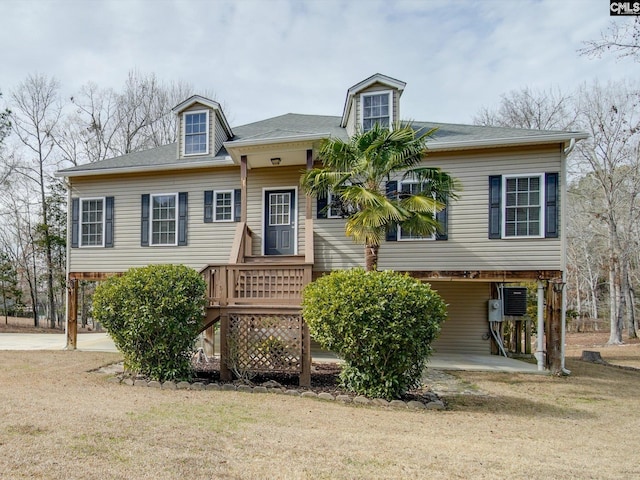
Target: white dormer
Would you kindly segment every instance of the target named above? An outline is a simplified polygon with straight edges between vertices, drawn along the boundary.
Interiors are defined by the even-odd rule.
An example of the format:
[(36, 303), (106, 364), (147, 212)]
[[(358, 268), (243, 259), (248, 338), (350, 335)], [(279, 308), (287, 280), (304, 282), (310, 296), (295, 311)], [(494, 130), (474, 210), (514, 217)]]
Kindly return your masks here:
[(205, 156), (215, 156), (224, 142), (232, 138), (233, 133), (218, 102), (200, 96), (194, 95), (173, 108), (172, 112), (179, 116), (178, 147), (178, 154), (179, 158)]
[(347, 133), (351, 136), (357, 131), (367, 131), (376, 123), (385, 126), (391, 126), (399, 121), (399, 99), (407, 83), (381, 74), (376, 74), (352, 86), (348, 91), (342, 117), (341, 126), (347, 128)]

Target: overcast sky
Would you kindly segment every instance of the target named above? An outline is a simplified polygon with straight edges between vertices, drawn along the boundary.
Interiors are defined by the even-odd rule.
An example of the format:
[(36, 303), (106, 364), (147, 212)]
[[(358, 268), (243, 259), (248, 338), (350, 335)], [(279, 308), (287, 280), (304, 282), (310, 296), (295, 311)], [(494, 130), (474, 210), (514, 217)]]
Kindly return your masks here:
[(585, 40), (597, 39), (613, 19), (621, 23), (633, 17), (609, 17), (609, 0), (495, 0), (347, 1), (319, 0), (312, 1), (126, 0), (0, 0), (0, 90), (6, 95), (30, 73), (41, 73), (59, 79), (65, 97), (71, 95), (90, 80), (103, 87), (121, 88), (130, 69), (156, 74), (161, 81), (188, 81), (200, 92), (214, 92), (233, 126), (290, 112), (341, 115), (347, 88), (378, 72), (406, 82), (401, 114), (406, 119), (469, 124), (482, 106), (497, 106), (501, 94), (528, 86), (536, 89), (559, 88), (566, 92), (585, 82), (640, 78), (640, 64), (629, 61), (616, 61), (613, 55), (602, 59), (581, 58), (576, 52)]

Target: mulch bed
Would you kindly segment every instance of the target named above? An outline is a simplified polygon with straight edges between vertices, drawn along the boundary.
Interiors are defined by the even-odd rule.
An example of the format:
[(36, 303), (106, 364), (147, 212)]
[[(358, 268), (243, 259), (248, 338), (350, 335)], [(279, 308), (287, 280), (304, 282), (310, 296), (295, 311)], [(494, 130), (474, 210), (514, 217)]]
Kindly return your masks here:
[[(287, 390), (312, 391), (318, 394), (324, 392), (334, 395), (348, 395), (355, 398), (355, 393), (341, 389), (339, 375), (342, 367), (339, 363), (313, 362), (311, 368), (311, 387), (299, 387), (298, 375), (277, 372), (256, 374), (248, 384), (254, 386), (271, 385), (276, 382)], [(209, 358), (204, 362), (194, 362), (194, 367), (197, 379), (207, 382), (225, 383), (220, 381), (219, 358)], [(398, 398), (406, 402), (414, 400), (426, 403), (441, 399), (426, 386), (422, 388), (413, 390)], [(230, 383), (241, 384), (247, 384), (242, 381), (236, 380)]]

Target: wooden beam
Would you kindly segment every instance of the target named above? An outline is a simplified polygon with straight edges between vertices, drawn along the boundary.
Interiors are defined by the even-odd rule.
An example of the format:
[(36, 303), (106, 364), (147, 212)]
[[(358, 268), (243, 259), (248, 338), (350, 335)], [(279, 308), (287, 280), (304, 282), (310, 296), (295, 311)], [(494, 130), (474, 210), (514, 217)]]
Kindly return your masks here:
[[(307, 194), (306, 197), (306, 218), (307, 220), (312, 218), (312, 199), (311, 195)], [(306, 152), (306, 170), (308, 171), (313, 168), (313, 159), (312, 150), (308, 149)]]
[(562, 277), (562, 272), (557, 270), (537, 270), (515, 271), (499, 270), (495, 271), (487, 270), (475, 270), (473, 271), (406, 271), (401, 273), (406, 273), (415, 278), (422, 280), (447, 281), (480, 281), (503, 282), (517, 282), (558, 279)]
[(310, 335), (308, 327), (306, 323), (302, 319), (302, 371), (299, 377), (299, 386), (310, 387), (311, 385), (311, 348)]
[(556, 281), (549, 281), (547, 285), (546, 299), (547, 307), (547, 320), (546, 324), (547, 330), (547, 366), (551, 374), (558, 375), (562, 375), (562, 349), (561, 341), (562, 337), (561, 333), (562, 329), (561, 315), (562, 295), (564, 284)]
[(229, 357), (229, 347), (228, 343), (229, 331), (229, 314), (222, 314), (220, 321), (220, 377), (221, 381), (231, 381), (231, 372), (228, 365)]
[(69, 280), (74, 280), (97, 281), (102, 281), (106, 280), (111, 277), (116, 276), (121, 276), (124, 272), (69, 272)]
[(246, 224), (247, 220), (247, 159), (247, 155), (242, 155), (241, 158), (241, 214), (241, 222)]
[(66, 350), (76, 350), (77, 346), (77, 318), (78, 296), (78, 285), (79, 281), (76, 279), (69, 279), (67, 290), (68, 307), (67, 316), (67, 333)]

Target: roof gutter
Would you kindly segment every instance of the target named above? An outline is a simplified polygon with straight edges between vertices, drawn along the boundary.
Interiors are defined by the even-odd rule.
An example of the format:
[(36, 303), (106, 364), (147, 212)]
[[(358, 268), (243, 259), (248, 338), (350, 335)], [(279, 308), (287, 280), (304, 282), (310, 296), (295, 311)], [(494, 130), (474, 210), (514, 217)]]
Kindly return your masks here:
[(476, 140), (452, 142), (440, 142), (435, 139), (431, 141), (427, 142), (428, 151), (449, 150), (456, 150), (489, 147), (496, 147), (520, 145), (533, 145), (549, 143), (564, 143), (568, 141), (575, 143), (576, 139), (578, 140), (588, 138), (587, 133), (579, 133), (571, 132), (571, 135), (563, 134), (546, 135), (540, 136), (516, 137), (498, 139)]
[(215, 163), (210, 160), (198, 162), (186, 163), (174, 163), (163, 165), (131, 166), (133, 167), (116, 167), (100, 169), (93, 169), (69, 171), (58, 171), (53, 174), (57, 177), (76, 177), (102, 175), (141, 173), (161, 171), (196, 169), (207, 167), (234, 166), (234, 162), (230, 156), (225, 156)]
[(232, 148), (245, 147), (268, 145), (287, 143), (322, 140), (330, 137), (330, 133), (321, 133), (317, 134), (309, 134), (293, 136), (281, 137), (266, 139), (250, 139), (223, 142), (223, 146), (228, 149)]

